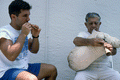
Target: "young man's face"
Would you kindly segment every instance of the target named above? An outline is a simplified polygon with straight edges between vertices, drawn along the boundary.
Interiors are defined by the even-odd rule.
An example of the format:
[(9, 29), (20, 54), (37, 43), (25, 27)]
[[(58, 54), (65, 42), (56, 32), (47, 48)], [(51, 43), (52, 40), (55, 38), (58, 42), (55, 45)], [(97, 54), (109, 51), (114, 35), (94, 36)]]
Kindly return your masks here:
[(16, 20), (15, 21), (17, 22), (15, 22), (18, 29), (20, 30), (22, 27), (22, 25), (30, 20), (29, 16), (30, 14), (30, 10), (21, 10), (21, 12), (18, 16), (18, 18), (16, 15)]
[(98, 21), (100, 20), (96, 17), (94, 18), (90, 18), (89, 17), (88, 22), (85, 23), (85, 24), (87, 28), (89, 33), (92, 33), (93, 30), (99, 31), (99, 28), (101, 24), (102, 23)]

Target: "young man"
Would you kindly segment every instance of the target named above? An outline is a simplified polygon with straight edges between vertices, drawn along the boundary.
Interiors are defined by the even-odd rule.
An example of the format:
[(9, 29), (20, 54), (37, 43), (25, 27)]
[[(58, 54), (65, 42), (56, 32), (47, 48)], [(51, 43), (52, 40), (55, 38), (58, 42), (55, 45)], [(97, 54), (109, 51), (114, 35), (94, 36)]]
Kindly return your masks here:
[(29, 18), (31, 6), (26, 2), (22, 0), (15, 0), (14, 2), (13, 0), (9, 6), (9, 14), (11, 19), (11, 23), (7, 25), (0, 28), (0, 80), (40, 80), (44, 78), (47, 80), (55, 80), (57, 75), (57, 71), (55, 66), (48, 64), (42, 63), (28, 64), (29, 52), (29, 51), (35, 54), (38, 52), (39, 48), (39, 34), (41, 30), (37, 25), (34, 25), (28, 22), (31, 19)]
[[(112, 57), (107, 55), (104, 55), (102, 56), (93, 62), (87, 69), (80, 71), (78, 71), (76, 75), (74, 80), (119, 80), (120, 78), (120, 74), (116, 71), (112, 69)], [(94, 30), (99, 31), (99, 29), (101, 24), (100, 19), (102, 18), (98, 15), (100, 14), (94, 13), (88, 13), (86, 16), (85, 21), (86, 19), (85, 25), (88, 31), (84, 32), (80, 32), (78, 36), (74, 39), (73, 43), (77, 46), (97, 46), (95, 47), (99, 46), (103, 46), (107, 48), (111, 51), (112, 51), (112, 55), (115, 55), (116, 53), (115, 51), (117, 50), (112, 48), (114, 47), (110, 44), (99, 38), (95, 38), (89, 39), (87, 37), (92, 34), (93, 29)], [(99, 43), (103, 43), (104, 44), (99, 44)]]

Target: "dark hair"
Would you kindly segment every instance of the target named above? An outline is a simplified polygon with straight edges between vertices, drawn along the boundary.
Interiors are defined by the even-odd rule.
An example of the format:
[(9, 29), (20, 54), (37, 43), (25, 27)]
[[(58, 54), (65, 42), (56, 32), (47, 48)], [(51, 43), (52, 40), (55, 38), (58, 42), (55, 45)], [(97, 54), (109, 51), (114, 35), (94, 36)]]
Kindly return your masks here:
[(25, 10), (29, 10), (33, 7), (29, 5), (30, 4), (22, 0), (15, 0), (13, 1), (12, 1), (8, 8), (9, 10), (9, 14), (11, 17), (11, 14), (15, 14), (17, 16), (21, 13), (21, 9)]
[(98, 17), (98, 18), (100, 22), (101, 18), (99, 14), (94, 12), (90, 13), (89, 12), (86, 16), (85, 20), (87, 23), (89, 18), (93, 18)]

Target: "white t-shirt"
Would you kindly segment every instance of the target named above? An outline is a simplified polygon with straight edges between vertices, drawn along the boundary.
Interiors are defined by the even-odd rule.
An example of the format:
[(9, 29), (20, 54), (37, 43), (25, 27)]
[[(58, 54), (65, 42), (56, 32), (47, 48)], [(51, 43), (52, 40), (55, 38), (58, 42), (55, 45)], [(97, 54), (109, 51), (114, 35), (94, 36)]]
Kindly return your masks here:
[[(18, 57), (17, 57), (15, 61), (11, 61), (7, 59), (3, 53), (2, 53), (0, 49), (0, 77), (2, 77), (7, 70), (11, 68), (18, 68), (27, 69), (28, 67), (28, 61), (29, 53), (30, 53), (28, 49), (28, 39), (32, 37), (31, 36), (30, 34), (26, 37), (24, 45), (21, 52)], [(13, 45), (15, 43), (18, 37), (21, 32), (21, 30), (16, 30), (10, 25), (5, 25), (7, 26), (0, 27), (0, 38), (4, 38), (9, 39), (13, 42)]]
[[(108, 56), (104, 55), (100, 57), (96, 60), (89, 66), (93, 67), (91, 66), (94, 65), (100, 66), (103, 65), (107, 65), (112, 68), (113, 66), (112, 56)], [(86, 38), (90, 35), (92, 35), (90, 33), (86, 31), (87, 32), (80, 32), (77, 36), (79, 37)]]

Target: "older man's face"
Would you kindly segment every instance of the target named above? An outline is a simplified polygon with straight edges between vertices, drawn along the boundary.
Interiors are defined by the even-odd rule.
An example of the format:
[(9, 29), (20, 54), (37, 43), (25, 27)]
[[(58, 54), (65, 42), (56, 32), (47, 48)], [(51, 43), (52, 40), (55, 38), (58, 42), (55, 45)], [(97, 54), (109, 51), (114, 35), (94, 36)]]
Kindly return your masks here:
[(90, 18), (89, 17), (88, 22), (85, 23), (85, 24), (87, 28), (89, 33), (92, 33), (93, 30), (99, 31), (99, 28), (101, 24), (102, 23), (98, 21), (100, 20), (96, 17), (97, 18)]

